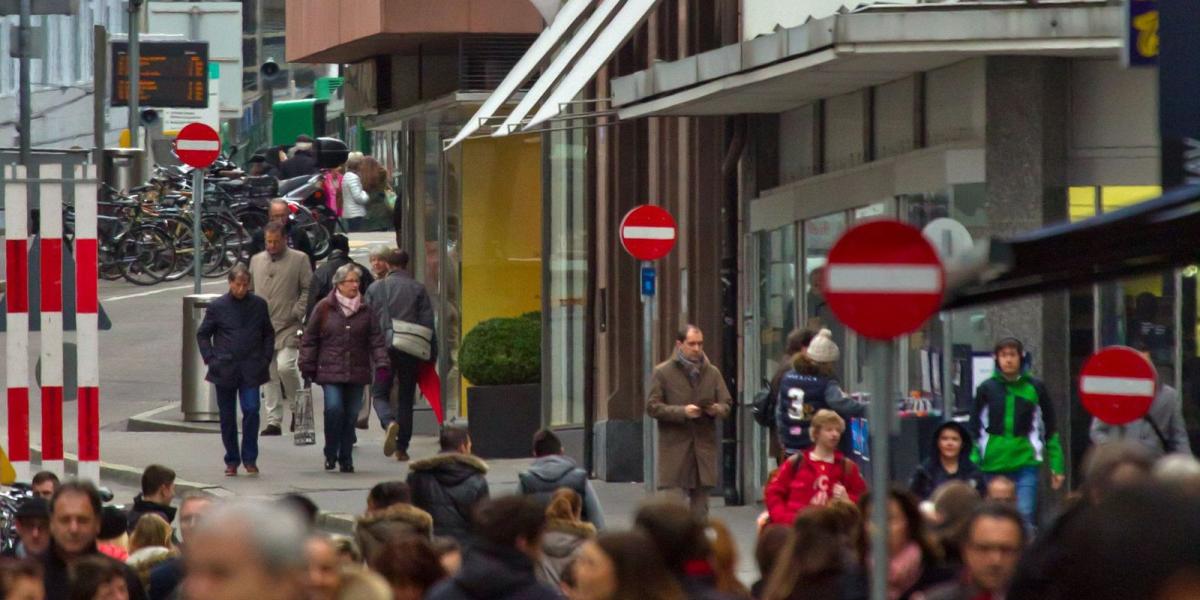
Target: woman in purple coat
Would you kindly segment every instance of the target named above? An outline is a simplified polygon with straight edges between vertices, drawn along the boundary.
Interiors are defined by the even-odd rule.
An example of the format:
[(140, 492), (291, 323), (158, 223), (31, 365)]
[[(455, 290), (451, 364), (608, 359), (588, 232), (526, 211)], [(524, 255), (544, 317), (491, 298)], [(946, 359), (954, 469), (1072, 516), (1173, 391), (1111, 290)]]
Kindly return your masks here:
[(338, 464), (342, 473), (354, 472), (352, 456), (355, 422), (363, 397), (364, 386), (372, 383), (372, 374), (376, 380), (385, 380), (389, 375), (387, 347), (379, 322), (365, 303), (359, 288), (361, 274), (356, 264), (348, 263), (337, 270), (333, 276), (334, 290), (314, 307), (301, 340), (300, 369), (305, 378), (320, 384), (324, 390), (325, 470), (332, 470)]

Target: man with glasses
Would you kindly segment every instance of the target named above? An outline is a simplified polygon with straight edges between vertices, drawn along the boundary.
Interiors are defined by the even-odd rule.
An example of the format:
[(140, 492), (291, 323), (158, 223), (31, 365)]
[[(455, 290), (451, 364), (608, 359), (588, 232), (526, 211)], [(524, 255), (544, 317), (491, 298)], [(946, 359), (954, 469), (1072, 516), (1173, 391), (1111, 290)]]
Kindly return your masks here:
[(1005, 597), (1025, 545), (1025, 529), (1022, 517), (1013, 506), (990, 503), (980, 506), (967, 522), (962, 553), (965, 568), (959, 580), (947, 583), (932, 589), (924, 595), (924, 600), (1000, 600)]

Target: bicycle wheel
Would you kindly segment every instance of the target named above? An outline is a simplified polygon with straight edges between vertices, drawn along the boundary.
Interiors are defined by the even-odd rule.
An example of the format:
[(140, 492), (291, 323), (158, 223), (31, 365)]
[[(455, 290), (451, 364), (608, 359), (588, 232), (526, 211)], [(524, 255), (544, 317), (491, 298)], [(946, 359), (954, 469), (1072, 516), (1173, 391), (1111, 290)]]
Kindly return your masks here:
[(242, 259), (242, 249), (248, 246), (248, 241), (241, 226), (231, 219), (217, 214), (203, 216), (202, 229), (211, 247), (211, 255), (206, 251), (203, 276), (211, 278), (216, 278), (224, 276)]
[[(161, 219), (159, 223), (168, 235), (173, 239), (176, 258), (175, 266), (165, 279), (171, 281), (179, 280), (193, 272), (193, 257), (195, 250), (193, 240), (193, 221), (185, 216), (168, 216)], [(220, 266), (225, 246), (219, 240), (219, 231), (211, 227), (210, 223), (202, 219), (201, 262), (202, 274), (206, 274)]]
[(166, 233), (159, 229), (148, 226), (139, 226), (128, 232), (117, 244), (121, 272), (125, 279), (134, 284), (146, 286), (161, 282), (175, 268), (176, 256), (173, 243)]

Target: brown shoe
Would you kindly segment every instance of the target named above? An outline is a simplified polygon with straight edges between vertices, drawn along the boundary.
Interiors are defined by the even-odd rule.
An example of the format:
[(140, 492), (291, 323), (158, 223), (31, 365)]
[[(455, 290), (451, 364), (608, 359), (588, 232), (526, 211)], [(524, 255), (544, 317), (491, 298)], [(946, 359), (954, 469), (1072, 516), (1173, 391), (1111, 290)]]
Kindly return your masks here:
[(404, 451), (396, 451), (395, 457), (398, 462), (405, 462), (410, 460), (409, 455)]
[(255, 476), (259, 475), (260, 471), (256, 465), (245, 465), (245, 469), (248, 475)]
[(225, 476), (229, 477), (233, 477), (237, 476), (237, 472), (238, 468), (237, 465), (228, 465), (225, 470)]

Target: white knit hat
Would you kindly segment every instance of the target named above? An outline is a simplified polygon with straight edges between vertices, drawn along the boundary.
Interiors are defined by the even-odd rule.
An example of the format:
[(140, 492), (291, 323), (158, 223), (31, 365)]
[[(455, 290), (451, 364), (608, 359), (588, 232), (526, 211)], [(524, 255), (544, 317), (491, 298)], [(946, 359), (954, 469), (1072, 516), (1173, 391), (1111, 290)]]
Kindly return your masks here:
[(828, 329), (821, 329), (808, 345), (806, 351), (809, 358), (815, 362), (826, 363), (835, 363), (839, 358), (840, 354), (838, 346), (832, 339), (832, 332)]

